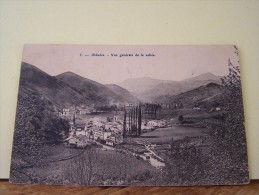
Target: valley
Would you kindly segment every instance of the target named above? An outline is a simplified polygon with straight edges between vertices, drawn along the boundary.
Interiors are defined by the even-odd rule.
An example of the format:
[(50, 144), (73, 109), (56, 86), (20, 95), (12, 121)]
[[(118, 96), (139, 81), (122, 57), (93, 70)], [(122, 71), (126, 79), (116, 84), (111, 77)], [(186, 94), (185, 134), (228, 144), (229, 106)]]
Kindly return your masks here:
[[(174, 155), (174, 146), (181, 153), (191, 150), (196, 153), (210, 150), (210, 145), (205, 138), (208, 132), (208, 125), (216, 126), (224, 121), (224, 105), (221, 100), (222, 90), (219, 77), (209, 73), (181, 81), (167, 81), (149, 78), (129, 79), (121, 83), (104, 85), (71, 72), (66, 72), (55, 76), (51, 76), (32, 65), (25, 63), (22, 64), (19, 94), (20, 99), (32, 96), (32, 106), (35, 100), (42, 101), (41, 106), (45, 105), (44, 120), (51, 123), (50, 116), (60, 122), (58, 132), (52, 133), (46, 124), (43, 130), (39, 121), (43, 116), (29, 118), (25, 120), (34, 128), (30, 131), (37, 131), (35, 139), (47, 144), (37, 146), (39, 151), (46, 152), (46, 157), (36, 162), (32, 161), (35, 165), (25, 170), (26, 174), (38, 173), (39, 183), (43, 180), (42, 166), (50, 166), (52, 170), (62, 165), (67, 169), (59, 171), (66, 175), (58, 175), (56, 179), (57, 184), (70, 183), (76, 183), (101, 185), (126, 184), (139, 184), (145, 181), (145, 184), (152, 184), (160, 180), (159, 176), (168, 166)], [(80, 166), (85, 166), (85, 172), (92, 170), (92, 175), (80, 178), (73, 174), (79, 174), (79, 167), (70, 164), (74, 162), (81, 162)], [(44, 109), (36, 104), (38, 110)], [(97, 183), (101, 177), (103, 183)], [(55, 133), (59, 133), (58, 137), (54, 137)], [(50, 174), (49, 179), (56, 176)], [(17, 104), (23, 105), (21, 100)], [(34, 142), (25, 144), (34, 145)]]

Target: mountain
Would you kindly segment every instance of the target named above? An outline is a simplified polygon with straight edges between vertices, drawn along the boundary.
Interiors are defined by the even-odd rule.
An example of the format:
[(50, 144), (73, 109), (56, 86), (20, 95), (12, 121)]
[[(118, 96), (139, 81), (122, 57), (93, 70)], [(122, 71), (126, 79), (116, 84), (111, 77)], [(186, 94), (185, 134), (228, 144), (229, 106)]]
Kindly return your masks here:
[(166, 80), (161, 80), (148, 78), (130, 79), (126, 80), (123, 82), (118, 84), (131, 92), (138, 98), (143, 101), (155, 101), (158, 97), (166, 95), (174, 95), (188, 91), (198, 87), (208, 85), (206, 84), (212, 83), (221, 84), (221, 77), (215, 75), (211, 73), (206, 73), (198, 76), (180, 81)]
[(129, 91), (115, 84), (106, 84), (108, 85), (104, 85), (107, 87), (115, 93), (121, 96), (127, 101), (133, 103), (138, 103), (139, 101), (136, 97), (132, 95)]
[(206, 73), (198, 76), (181, 81), (181, 83), (184, 87), (186, 91), (190, 89), (192, 89), (200, 86), (204, 86), (210, 83), (222, 84), (221, 78), (223, 78), (215, 75), (211, 73)]
[(209, 108), (207, 107), (217, 106), (221, 104), (222, 102), (221, 95), (222, 97), (222, 86), (218, 84), (214, 83), (210, 83), (206, 85), (198, 87), (189, 91), (181, 93), (177, 95), (167, 95), (161, 96), (156, 98), (156, 102), (163, 103), (171, 103), (177, 101), (181, 102), (185, 108), (191, 108), (196, 107), (194, 106)]
[(153, 101), (158, 97), (164, 95), (174, 95), (188, 91), (198, 87), (208, 85), (206, 84), (212, 83), (221, 84), (221, 77), (219, 77), (211, 73), (207, 73), (191, 78), (176, 82), (177, 81), (173, 81), (170, 83), (161, 83), (157, 85), (146, 93), (142, 94), (142, 98), (143, 97), (151, 101)]
[(127, 79), (120, 83), (117, 83), (118, 86), (122, 86), (121, 87), (126, 89), (130, 92), (137, 95), (142, 94), (150, 90), (157, 85), (161, 83), (165, 83), (172, 82), (170, 81), (155, 79), (147, 77), (142, 77), (144, 78), (133, 78)]
[[(175, 95), (187, 94), (191, 97), (194, 96), (200, 100), (206, 101), (206, 98), (212, 98), (212, 94), (217, 95), (220, 82), (220, 77), (219, 77), (210, 73), (203, 74), (198, 76), (180, 81), (173, 81), (154, 79), (146, 77), (134, 79), (128, 79), (121, 83), (125, 88), (114, 84), (104, 85), (92, 80), (80, 76), (71, 72), (66, 72), (56, 76), (51, 76), (43, 71), (32, 65), (23, 62), (21, 67), (20, 90), (21, 93), (35, 94), (38, 96), (59, 107), (68, 107), (74, 105), (86, 104), (89, 105), (104, 105), (132, 103), (139, 102), (138, 98), (144, 102), (151, 101), (168, 102), (175, 98), (182, 98), (182, 96), (177, 96)], [(191, 101), (186, 97), (185, 97), (187, 106)], [(196, 94), (193, 90), (197, 91), (201, 94)], [(215, 85), (213, 89), (213, 84)]]
[(131, 103), (134, 98), (127, 90), (120, 88), (122, 89), (116, 91), (115, 89), (112, 90), (108, 87), (92, 80), (82, 77), (74, 73), (70, 72), (66, 72), (62, 74), (56, 76), (52, 76), (48, 74), (36, 67), (27, 63), (23, 62), (21, 68), (21, 72), (19, 93), (37, 96), (39, 98), (44, 99), (48, 102), (60, 108), (68, 107), (76, 105), (80, 105), (84, 104), (101, 106), (105, 105), (118, 104)]
[(187, 79), (183, 80), (186, 81), (195, 81), (204, 80), (208, 81), (206, 80), (210, 80), (214, 81), (219, 79), (220, 77), (213, 74), (209, 72), (203, 74)]
[(19, 91), (21, 93), (26, 93), (38, 95), (55, 105), (58, 106), (69, 106), (73, 104), (78, 104), (83, 103), (83, 100), (81, 95), (72, 89), (66, 84), (62, 82), (59, 82), (56, 78), (51, 76), (34, 66), (23, 62), (21, 68), (20, 86)]
[(73, 90), (82, 95), (83, 99), (89, 104), (101, 105), (114, 104), (119, 104), (128, 103), (128, 101), (122, 93), (122, 95), (118, 93), (112, 92), (114, 91), (108, 88), (108, 87), (97, 82), (80, 76), (74, 73), (70, 72), (66, 72), (59, 75), (55, 76), (56, 79), (65, 83), (70, 86)]

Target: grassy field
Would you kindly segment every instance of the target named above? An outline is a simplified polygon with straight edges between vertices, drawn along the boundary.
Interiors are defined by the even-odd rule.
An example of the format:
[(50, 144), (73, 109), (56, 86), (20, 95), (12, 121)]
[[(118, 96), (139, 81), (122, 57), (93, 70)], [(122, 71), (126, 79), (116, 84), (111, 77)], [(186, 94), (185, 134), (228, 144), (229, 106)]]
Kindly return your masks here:
[[(131, 183), (138, 184), (142, 182), (148, 182), (152, 177), (156, 175), (157, 169), (149, 164), (148, 162), (141, 159), (137, 159), (127, 154), (124, 154), (117, 151), (108, 150), (100, 148), (93, 148), (84, 152), (80, 156), (67, 160), (48, 163), (42, 166), (31, 168), (27, 170), (29, 175), (36, 179), (33, 181), (37, 183), (64, 184), (75, 185), (79, 184), (84, 185), (122, 185), (125, 183), (129, 184)], [(61, 159), (64, 157), (74, 156), (83, 150), (80, 150), (71, 148), (67, 148), (62, 145), (52, 146), (52, 153), (46, 161)], [(89, 183), (88, 184), (89, 178), (91, 178)]]
[(198, 136), (203, 134), (203, 131), (206, 131), (206, 129), (200, 128), (189, 127), (175, 126), (171, 126), (173, 127), (164, 128), (160, 128), (150, 132), (144, 133), (140, 136), (142, 137), (134, 138), (135, 141), (142, 141), (144, 140), (154, 144), (159, 143), (167, 143), (171, 141), (173, 137), (174, 141), (175, 140), (181, 139), (186, 136)]

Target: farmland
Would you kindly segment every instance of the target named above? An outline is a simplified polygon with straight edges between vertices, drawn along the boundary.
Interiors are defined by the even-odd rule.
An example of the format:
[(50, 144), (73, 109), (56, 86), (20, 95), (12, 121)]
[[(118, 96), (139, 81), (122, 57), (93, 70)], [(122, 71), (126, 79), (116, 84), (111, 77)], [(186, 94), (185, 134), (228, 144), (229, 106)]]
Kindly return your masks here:
[[(54, 184), (70, 184), (75, 185), (81, 183), (81, 184), (104, 185), (115, 185), (119, 184), (123, 185), (125, 182), (138, 184), (138, 183), (153, 177), (158, 170), (153, 167), (147, 162), (141, 159), (132, 158), (131, 156), (112, 150), (107, 150), (99, 147), (95, 147), (85, 150), (80, 156), (66, 160), (54, 161), (66, 157), (75, 156), (84, 150), (64, 147), (61, 143), (61, 145), (56, 145), (51, 147), (51, 155), (44, 161), (49, 162), (41, 166), (37, 166), (29, 169), (27, 173), (35, 178), (35, 182), (38, 183), (46, 182), (47, 183), (54, 182)], [(92, 175), (89, 175), (89, 170), (92, 170)], [(150, 178), (143, 178), (147, 176)]]
[(200, 128), (189, 127), (177, 126), (171, 126), (173, 127), (162, 128), (156, 129), (156, 130), (145, 133), (143, 133), (140, 137), (136, 138), (133, 139), (136, 141), (147, 141), (153, 144), (160, 143), (167, 143), (171, 142), (172, 138), (175, 140), (181, 139), (186, 136), (190, 136), (193, 137), (202, 135), (204, 130), (206, 129)]

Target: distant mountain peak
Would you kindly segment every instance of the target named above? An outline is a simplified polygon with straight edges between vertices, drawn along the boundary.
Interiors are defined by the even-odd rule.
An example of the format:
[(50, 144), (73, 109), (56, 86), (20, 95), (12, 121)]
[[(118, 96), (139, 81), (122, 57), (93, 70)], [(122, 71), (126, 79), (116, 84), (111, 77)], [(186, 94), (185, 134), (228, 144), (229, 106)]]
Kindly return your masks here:
[(74, 76), (83, 77), (81, 76), (76, 74), (76, 73), (69, 71), (62, 73), (58, 75), (56, 75), (56, 77), (61, 76)]
[(194, 80), (218, 80), (220, 77), (210, 72), (208, 72), (201, 74), (184, 80), (187, 80), (185, 81)]
[(126, 89), (122, 88), (122, 87), (115, 84), (106, 84), (105, 86), (107, 87), (115, 93), (121, 96), (126, 100), (128, 100), (126, 101), (133, 103), (131, 102), (137, 103), (140, 101), (134, 96)]
[(67, 71), (63, 73), (61, 74), (74, 74), (76, 73), (69, 71)]
[(220, 87), (220, 85), (216, 83), (210, 82), (212, 83), (209, 83), (205, 86), (208, 87)]
[(134, 77), (126, 79), (120, 83), (124, 83), (130, 81), (156, 81), (163, 82), (167, 80), (164, 80), (153, 78), (146, 76), (142, 76), (144, 77), (136, 77), (132, 78)]
[(199, 76), (210, 77), (214, 77), (212, 78), (220, 77), (210, 72), (207, 72), (202, 74)]
[(210, 72), (207, 72), (200, 75), (207, 76), (216, 76), (216, 75)]

